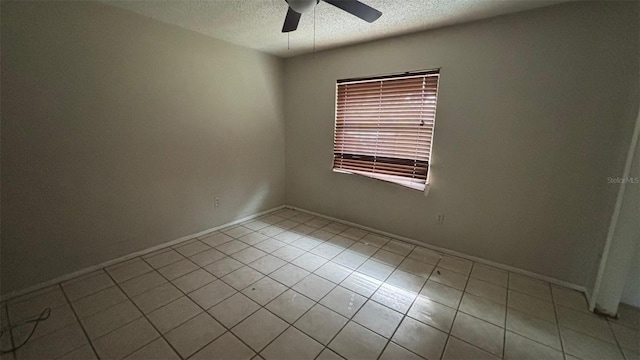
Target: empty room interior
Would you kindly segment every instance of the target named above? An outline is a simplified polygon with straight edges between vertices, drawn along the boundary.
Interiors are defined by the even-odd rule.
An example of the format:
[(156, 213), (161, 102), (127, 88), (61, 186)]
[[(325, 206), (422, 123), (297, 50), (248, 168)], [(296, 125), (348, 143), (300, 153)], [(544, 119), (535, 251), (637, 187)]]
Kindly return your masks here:
[(497, 0), (264, 0), (56, 1), (2, 0), (0, 4), (1, 227), (0, 248), (0, 359), (74, 359), (453, 360), (457, 359), (640, 360), (640, 1)]

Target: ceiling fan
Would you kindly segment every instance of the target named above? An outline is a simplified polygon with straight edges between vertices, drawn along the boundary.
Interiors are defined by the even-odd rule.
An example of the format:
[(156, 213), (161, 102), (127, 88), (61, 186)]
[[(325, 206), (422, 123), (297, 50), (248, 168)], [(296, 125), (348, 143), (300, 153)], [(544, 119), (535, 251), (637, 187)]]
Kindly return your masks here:
[[(322, 0), (370, 23), (378, 19), (382, 14), (381, 12), (357, 0)], [(289, 6), (288, 10), (282, 30), (282, 33), (294, 31), (297, 29), (301, 14), (310, 12), (321, 0), (285, 0)]]

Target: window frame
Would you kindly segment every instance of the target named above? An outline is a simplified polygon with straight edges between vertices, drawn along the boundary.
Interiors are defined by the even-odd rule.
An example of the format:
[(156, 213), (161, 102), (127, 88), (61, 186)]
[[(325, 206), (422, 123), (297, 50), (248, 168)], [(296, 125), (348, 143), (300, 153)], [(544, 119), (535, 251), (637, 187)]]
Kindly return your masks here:
[[(333, 144), (332, 172), (357, 175), (398, 185), (407, 188), (427, 193), (429, 189), (435, 130), (435, 124), (440, 83), (441, 67), (431, 69), (398, 73), (336, 80)], [(375, 155), (363, 154), (348, 154), (344, 152), (338, 152), (338, 143), (345, 145), (345, 139), (338, 141), (339, 131), (343, 138), (346, 132), (338, 129), (339, 124), (344, 127), (345, 119), (339, 121), (340, 87), (351, 84), (361, 84), (369, 82), (379, 82), (383, 87), (384, 81), (388, 81), (421, 78), (423, 82), (422, 86), (423, 102), (418, 106), (422, 109), (428, 107), (425, 94), (430, 94), (435, 96), (433, 100), (433, 114), (430, 120), (430, 135), (425, 144), (416, 145), (416, 155), (411, 159), (399, 157), (386, 157), (377, 155), (377, 149)], [(394, 174), (375, 173), (376, 164), (387, 164), (392, 167), (396, 164), (406, 163), (413, 162), (413, 177), (402, 175), (400, 171)], [(374, 159), (370, 161), (373, 172), (362, 170), (346, 169), (341, 166), (346, 156)], [(417, 152), (421, 147), (426, 151), (426, 174), (424, 174), (424, 182), (415, 182), (415, 171), (418, 167), (417, 163), (421, 162), (418, 158)], [(435, 91), (427, 90), (427, 77), (435, 77)], [(388, 125), (392, 122), (387, 120), (387, 124), (378, 124), (377, 129), (384, 129), (384, 125)], [(337, 166), (337, 154), (341, 154), (340, 160), (341, 165)], [(418, 118), (421, 122), (425, 120), (421, 114)], [(380, 139), (375, 139), (376, 147)], [(381, 90), (380, 94), (385, 94), (385, 90)], [(386, 159), (381, 162), (376, 158)], [(381, 114), (377, 112), (372, 118)], [(414, 137), (419, 140), (419, 134)], [(416, 132), (420, 131), (416, 127)]]

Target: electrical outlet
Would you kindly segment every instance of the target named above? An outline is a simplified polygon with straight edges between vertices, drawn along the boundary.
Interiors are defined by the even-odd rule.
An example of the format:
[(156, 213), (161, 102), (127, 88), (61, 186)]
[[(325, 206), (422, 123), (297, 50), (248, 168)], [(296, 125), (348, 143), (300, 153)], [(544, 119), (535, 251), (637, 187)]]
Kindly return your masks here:
[(220, 204), (220, 199), (219, 197), (215, 197), (214, 200), (214, 207), (218, 207)]
[(443, 223), (444, 221), (444, 214), (442, 213), (438, 213), (436, 216), (436, 222), (439, 223)]

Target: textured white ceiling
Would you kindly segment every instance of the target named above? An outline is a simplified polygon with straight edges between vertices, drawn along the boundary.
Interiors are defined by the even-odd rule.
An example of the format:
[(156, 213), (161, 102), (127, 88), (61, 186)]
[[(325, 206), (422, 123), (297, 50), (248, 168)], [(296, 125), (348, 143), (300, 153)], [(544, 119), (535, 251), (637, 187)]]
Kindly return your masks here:
[(165, 22), (233, 43), (283, 57), (293, 56), (313, 51), (315, 38), (315, 49), (319, 50), (428, 29), (556, 4), (564, 0), (363, 0), (363, 2), (383, 12), (382, 18), (371, 24), (361, 20), (329, 4), (320, 1), (315, 10), (315, 31), (314, 27), (314, 13), (303, 14), (297, 31), (290, 33), (290, 37), (280, 32), (288, 8), (285, 0), (159, 0), (152, 1), (138, 0), (116, 1), (104, 0), (105, 3)]

